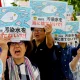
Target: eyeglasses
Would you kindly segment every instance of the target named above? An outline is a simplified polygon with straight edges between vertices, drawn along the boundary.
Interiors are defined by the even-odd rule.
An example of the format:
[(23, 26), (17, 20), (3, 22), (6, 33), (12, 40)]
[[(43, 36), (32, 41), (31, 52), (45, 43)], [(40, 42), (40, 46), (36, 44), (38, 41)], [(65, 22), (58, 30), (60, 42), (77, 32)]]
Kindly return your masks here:
[(33, 30), (33, 32), (43, 32), (45, 30), (40, 29), (38, 30)]
[(10, 44), (11, 46), (15, 46), (16, 44), (21, 45), (25, 42), (21, 41), (19, 42), (11, 42)]

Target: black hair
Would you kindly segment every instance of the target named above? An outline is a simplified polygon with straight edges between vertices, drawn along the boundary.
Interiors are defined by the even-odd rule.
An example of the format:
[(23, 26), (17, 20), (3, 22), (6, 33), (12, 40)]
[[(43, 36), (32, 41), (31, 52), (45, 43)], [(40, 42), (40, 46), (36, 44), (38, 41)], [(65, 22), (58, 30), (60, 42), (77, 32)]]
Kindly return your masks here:
[[(32, 42), (30, 41), (23, 41), (25, 45), (26, 47), (27, 45), (26, 53), (25, 51), (25, 56), (29, 57), (30, 54), (33, 48)], [(10, 51), (8, 49), (8, 56), (11, 56)], [(10, 49), (11, 42), (9, 42), (8, 45), (9, 49)]]
[[(31, 31), (34, 31), (34, 27), (31, 27)], [(45, 29), (43, 27), (44, 31), (45, 33)]]
[(35, 30), (33, 29), (35, 28), (31, 27), (31, 31)]

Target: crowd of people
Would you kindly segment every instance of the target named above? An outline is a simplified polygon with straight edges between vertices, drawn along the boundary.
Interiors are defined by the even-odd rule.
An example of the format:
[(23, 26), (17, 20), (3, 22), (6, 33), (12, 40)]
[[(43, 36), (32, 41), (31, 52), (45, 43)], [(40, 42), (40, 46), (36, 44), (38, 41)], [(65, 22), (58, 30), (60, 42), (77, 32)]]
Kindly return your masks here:
[[(15, 42), (11, 42), (11, 38), (9, 37), (5, 37), (7, 38), (0, 37), (0, 63), (2, 60), (3, 66), (3, 71), (2, 76), (0, 76), (1, 79), (4, 80), (79, 80), (80, 78), (80, 44), (76, 47), (68, 46), (66, 42), (58, 42), (58, 45), (55, 45), (55, 42), (53, 38), (51, 33), (52, 31), (52, 26), (51, 24), (47, 24), (44, 28), (31, 28), (32, 33), (31, 40), (32, 41), (25, 41)], [(78, 33), (76, 37), (80, 40), (80, 33), (78, 30)]]

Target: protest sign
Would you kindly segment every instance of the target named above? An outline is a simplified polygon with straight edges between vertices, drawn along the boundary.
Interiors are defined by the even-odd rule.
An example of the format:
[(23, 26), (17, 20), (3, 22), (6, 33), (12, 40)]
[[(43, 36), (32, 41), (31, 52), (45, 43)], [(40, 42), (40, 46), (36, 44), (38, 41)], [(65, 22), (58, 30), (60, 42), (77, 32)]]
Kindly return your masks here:
[(13, 41), (16, 40), (16, 41), (21, 40), (27, 40), (25, 39), (30, 40), (30, 38), (28, 37), (30, 37), (29, 33), (31, 33), (30, 30), (30, 22), (29, 24), (30, 18), (30, 12), (31, 8), (21, 7), (1, 7), (0, 10), (0, 36), (6, 37), (7, 36), (11, 36)]
[[(61, 42), (66, 42), (73, 41), (77, 41), (76, 34), (78, 30), (80, 27), (80, 22), (78, 21), (67, 21), (66, 23), (65, 30), (63, 31), (61, 30), (59, 29), (53, 33), (52, 33), (56, 41)], [(63, 34), (58, 34), (62, 32), (61, 31), (63, 32)], [(64, 32), (65, 32), (66, 33), (64, 33)]]
[(30, 1), (30, 5), (32, 8), (32, 12), (31, 10), (32, 14), (32, 18), (31, 16), (32, 20), (32, 26), (30, 27), (43, 27), (47, 24), (49, 23), (52, 24), (52, 25), (54, 29), (61, 28), (63, 29), (65, 25), (65, 23), (66, 19), (65, 21), (66, 16), (67, 2), (55, 1)]
[(67, 21), (71, 21), (71, 17), (73, 17), (73, 13), (74, 9), (73, 11), (73, 5), (68, 5), (67, 8), (67, 16), (66, 17)]

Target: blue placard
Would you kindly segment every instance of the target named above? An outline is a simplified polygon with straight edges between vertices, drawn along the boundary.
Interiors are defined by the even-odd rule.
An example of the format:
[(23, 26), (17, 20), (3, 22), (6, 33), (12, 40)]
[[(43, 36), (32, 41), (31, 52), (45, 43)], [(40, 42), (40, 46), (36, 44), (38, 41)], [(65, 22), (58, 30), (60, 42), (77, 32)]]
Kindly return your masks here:
[(66, 16), (67, 21), (71, 21), (71, 17), (74, 15), (72, 15), (74, 10), (73, 9), (73, 5), (68, 5), (67, 8), (67, 18)]
[(9, 26), (17, 26), (29, 28), (30, 26), (28, 23), (28, 22), (30, 19), (30, 12), (31, 8), (21, 7), (1, 7), (0, 10), (0, 26), (4, 27)]
[[(63, 30), (62, 29), (58, 29), (52, 33), (54, 38), (55, 38), (56, 41), (60, 42), (64, 42), (77, 41), (76, 34), (77, 32), (80, 28), (80, 22), (78, 21), (68, 21), (67, 20), (66, 25)], [(61, 33), (62, 32), (62, 35)]]
[[(67, 4), (68, 6), (67, 2), (57, 1), (30, 1), (30, 5), (32, 8), (32, 27), (41, 27), (46, 25), (47, 24), (52, 24), (53, 30), (52, 34), (53, 32), (54, 34), (54, 30), (61, 29), (63, 29), (65, 25), (66, 21), (66, 16)], [(65, 33), (64, 30), (63, 33)], [(59, 33), (62, 34), (62, 33), (63, 32)]]
[(80, 22), (78, 21), (68, 21), (67, 20), (66, 25), (63, 29), (61, 28), (62, 29), (59, 28), (55, 30), (54, 30), (52, 34), (71, 34), (72, 32), (72, 34), (77, 32), (78, 28), (79, 30)]
[(31, 8), (25, 7), (1, 7), (0, 10), (0, 36), (4, 37), (8, 36), (7, 37), (11, 36), (12, 37), (12, 41), (28, 40), (30, 40), (30, 34), (31, 36), (30, 32), (31, 34), (30, 29), (30, 24), (31, 14), (30, 16), (31, 12)]
[(43, 17), (47, 16), (45, 17), (52, 16), (57, 16), (65, 19), (66, 8), (67, 6), (67, 2), (55, 1), (30, 1), (30, 6), (32, 7), (33, 11), (33, 16), (38, 16)]
[(66, 34), (76, 33), (74, 34), (76, 34), (80, 26), (80, 22), (78, 21), (67, 21), (66, 24)]
[(67, 13), (68, 13), (72, 14), (74, 10), (73, 9), (73, 5), (68, 5), (67, 8)]

